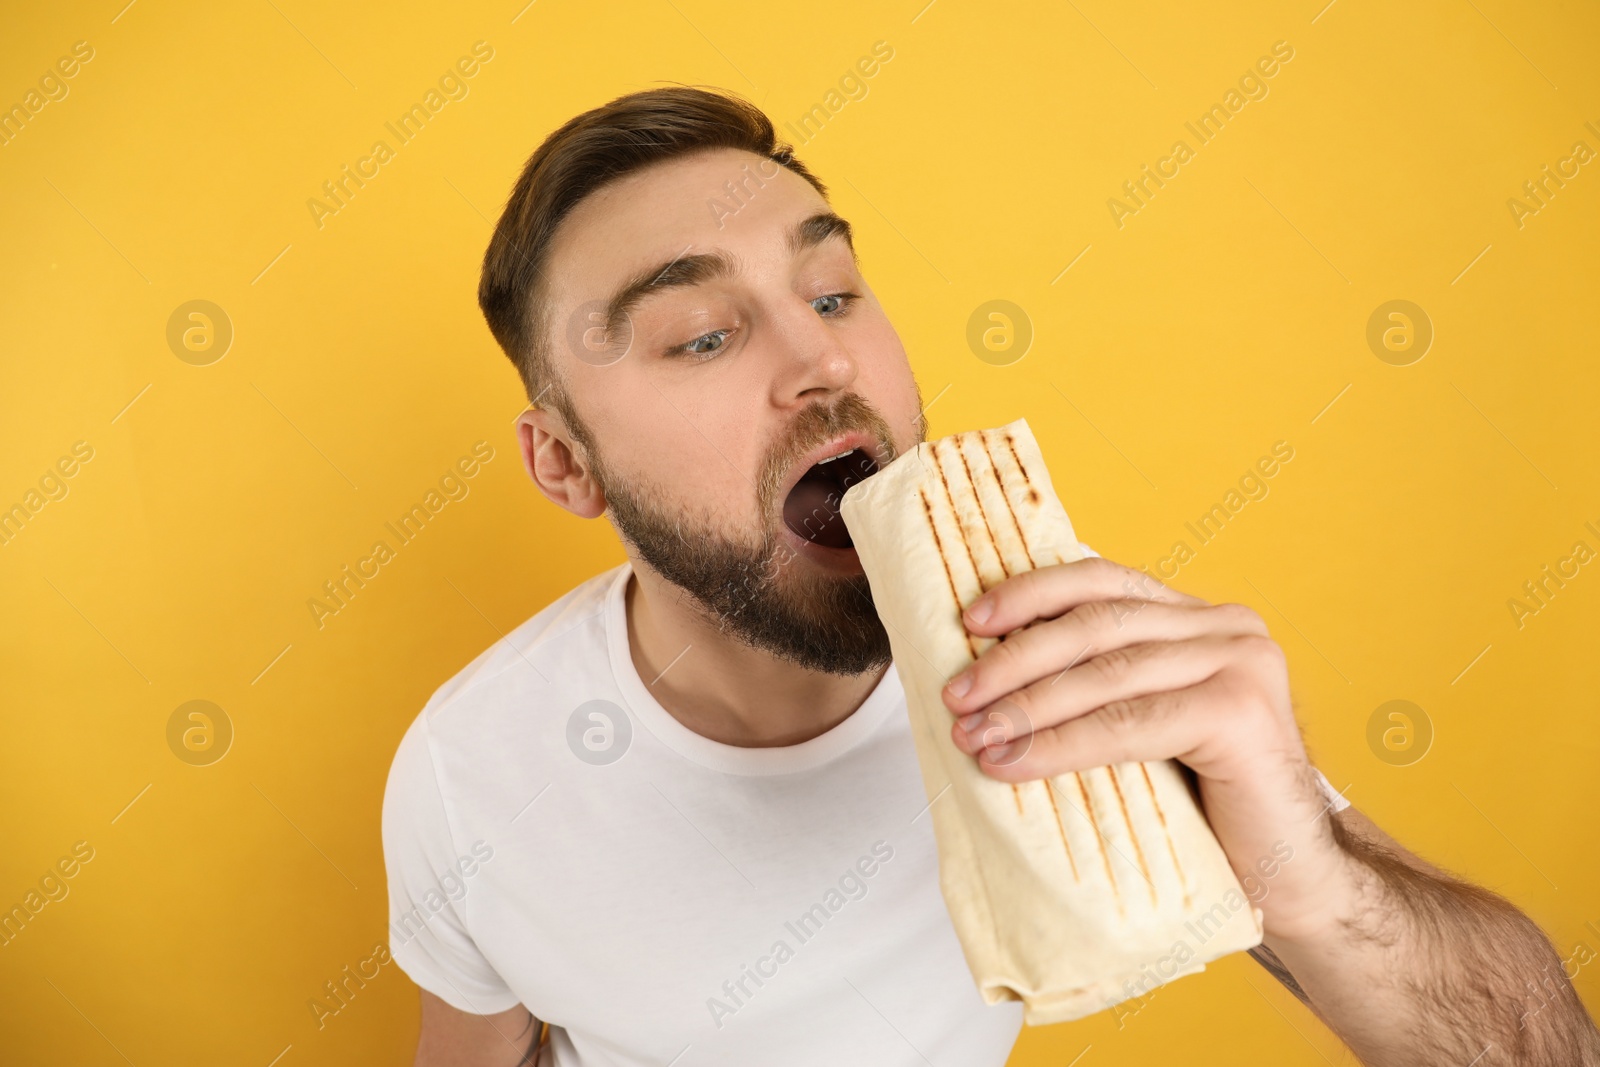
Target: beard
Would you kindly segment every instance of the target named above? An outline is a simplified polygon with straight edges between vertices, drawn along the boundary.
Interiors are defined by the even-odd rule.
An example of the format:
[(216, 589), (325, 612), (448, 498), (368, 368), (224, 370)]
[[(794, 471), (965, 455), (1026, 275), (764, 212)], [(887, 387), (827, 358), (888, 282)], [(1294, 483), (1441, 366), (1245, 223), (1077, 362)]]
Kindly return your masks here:
[(632, 485), (606, 468), (591, 440), (585, 443), (591, 470), (606, 496), (609, 514), (619, 533), (653, 569), (690, 596), (722, 632), (751, 647), (812, 671), (855, 676), (891, 662), (890, 639), (877, 613), (866, 576), (822, 573), (808, 567), (779, 535), (783, 501), (777, 498), (787, 474), (808, 450), (845, 431), (863, 430), (875, 436), (888, 462), (895, 450), (889, 424), (865, 399), (848, 393), (831, 407), (815, 404), (800, 411), (785, 438), (774, 443), (763, 461), (756, 489), (761, 528), (753, 541), (730, 538), (707, 512), (697, 517), (664, 507), (647, 487)]

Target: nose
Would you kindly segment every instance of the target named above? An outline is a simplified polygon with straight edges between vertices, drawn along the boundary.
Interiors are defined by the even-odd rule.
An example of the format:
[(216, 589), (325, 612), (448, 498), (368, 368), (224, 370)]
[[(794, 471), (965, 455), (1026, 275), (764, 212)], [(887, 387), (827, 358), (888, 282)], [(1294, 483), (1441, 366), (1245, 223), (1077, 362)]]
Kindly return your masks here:
[(773, 400), (780, 409), (799, 406), (848, 390), (858, 377), (859, 367), (835, 322), (822, 315), (807, 301), (797, 296), (786, 301), (780, 313), (774, 316)]

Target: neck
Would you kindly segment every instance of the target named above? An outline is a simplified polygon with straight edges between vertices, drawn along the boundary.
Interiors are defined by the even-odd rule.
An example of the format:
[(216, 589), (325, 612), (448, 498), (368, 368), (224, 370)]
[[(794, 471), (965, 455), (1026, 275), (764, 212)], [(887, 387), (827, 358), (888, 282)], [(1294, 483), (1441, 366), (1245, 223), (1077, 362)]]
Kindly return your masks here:
[(666, 711), (686, 727), (713, 741), (740, 747), (773, 747), (799, 744), (827, 732), (854, 712), (877, 685), (886, 667), (850, 677), (809, 670), (738, 641), (722, 632), (693, 599), (638, 559), (633, 559), (633, 575), (625, 594), (629, 649), (635, 667), (645, 686)]

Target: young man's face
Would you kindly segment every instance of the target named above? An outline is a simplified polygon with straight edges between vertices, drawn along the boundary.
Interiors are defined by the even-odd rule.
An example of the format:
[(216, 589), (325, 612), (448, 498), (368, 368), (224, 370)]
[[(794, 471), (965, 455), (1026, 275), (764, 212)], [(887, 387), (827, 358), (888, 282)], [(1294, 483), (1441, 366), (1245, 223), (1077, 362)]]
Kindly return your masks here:
[[(922, 439), (921, 401), (900, 339), (854, 263), (851, 247), (821, 195), (805, 180), (749, 152), (713, 149), (639, 171), (589, 196), (563, 221), (548, 258), (550, 360), (593, 447), (583, 457), (603, 487), (612, 519), (646, 562), (693, 595), (731, 634), (813, 669), (853, 674), (888, 662), (887, 641), (837, 507), (844, 490)], [(636, 298), (607, 327), (607, 304), (636, 282)]]

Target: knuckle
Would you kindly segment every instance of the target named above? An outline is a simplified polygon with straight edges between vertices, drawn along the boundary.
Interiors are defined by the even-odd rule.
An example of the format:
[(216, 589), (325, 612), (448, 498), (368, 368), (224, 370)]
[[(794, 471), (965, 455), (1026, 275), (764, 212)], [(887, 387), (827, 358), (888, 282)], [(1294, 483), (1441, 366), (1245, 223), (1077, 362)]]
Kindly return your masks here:
[(1215, 606), (1212, 610), (1226, 621), (1239, 629), (1249, 633), (1266, 636), (1268, 632), (1266, 623), (1256, 611), (1247, 605), (1236, 603), (1226, 603)]
[(1251, 633), (1233, 637), (1232, 642), (1243, 658), (1249, 661), (1269, 665), (1285, 663), (1285, 657), (1281, 647), (1275, 640), (1263, 633)]
[[(1003, 591), (999, 592), (996, 596), (1009, 596), (1014, 588), (1018, 599), (1025, 604), (1029, 615), (1036, 617), (1042, 613), (1044, 601), (1043, 580), (1042, 571), (1036, 569), (1024, 572), (1016, 577)], [(997, 599), (996, 606), (998, 611), (1002, 602)]]
[(1038, 709), (1038, 701), (1029, 690), (1023, 689), (1012, 694), (991, 712), (1007, 723), (1012, 737), (1033, 733), (1034, 714)]
[(1142, 589), (1145, 596), (1150, 599), (1170, 601), (1180, 599), (1181, 595), (1173, 587), (1145, 573)]
[(1090, 574), (1099, 582), (1116, 585), (1126, 576), (1127, 569), (1120, 565), (1102, 557), (1092, 557), (1081, 562), (1090, 568)]
[(1208, 695), (1210, 702), (1228, 708), (1249, 708), (1255, 704), (1258, 688), (1251, 682), (1248, 674), (1235, 668), (1228, 668), (1219, 672), (1208, 684)]
[(1108, 610), (1116, 628), (1120, 631), (1149, 605), (1148, 601), (1133, 599), (1121, 599), (1107, 602), (1109, 606)]
[(1021, 634), (997, 641), (979, 658), (978, 669), (980, 678), (997, 674), (1002, 676), (1010, 671), (1021, 657), (1019, 642)]
[(1189, 694), (1182, 695), (1168, 692), (1154, 694), (1142, 701), (1142, 719), (1147, 725), (1153, 723), (1165, 723), (1179, 716), (1185, 709), (1194, 707), (1194, 697)]
[(1220, 696), (1224, 706), (1239, 725), (1253, 735), (1258, 735), (1270, 720), (1275, 720), (1279, 713), (1273, 686), (1264, 682), (1260, 676), (1244, 670), (1225, 670), (1218, 676)]
[(1127, 734), (1139, 726), (1140, 710), (1138, 703), (1131, 699), (1118, 699), (1101, 706), (1098, 713), (1105, 727), (1114, 734)]
[(1090, 661), (1101, 678), (1107, 681), (1113, 681), (1121, 678), (1130, 672), (1136, 661), (1136, 657), (1128, 648), (1115, 648), (1100, 654)]
[(1078, 606), (1072, 610), (1072, 614), (1084, 628), (1092, 633), (1114, 628), (1116, 623), (1116, 613), (1111, 601), (1095, 600)]

